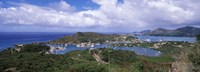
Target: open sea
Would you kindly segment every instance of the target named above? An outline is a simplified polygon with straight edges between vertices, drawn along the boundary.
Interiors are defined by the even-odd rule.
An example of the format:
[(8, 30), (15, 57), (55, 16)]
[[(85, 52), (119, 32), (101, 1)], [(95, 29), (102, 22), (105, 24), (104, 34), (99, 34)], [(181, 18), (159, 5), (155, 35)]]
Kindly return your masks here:
[(11, 47), (16, 44), (27, 44), (35, 42), (43, 42), (52, 40), (62, 37), (66, 35), (71, 35), (74, 33), (60, 33), (44, 32), (0, 32), (0, 51), (6, 48)]

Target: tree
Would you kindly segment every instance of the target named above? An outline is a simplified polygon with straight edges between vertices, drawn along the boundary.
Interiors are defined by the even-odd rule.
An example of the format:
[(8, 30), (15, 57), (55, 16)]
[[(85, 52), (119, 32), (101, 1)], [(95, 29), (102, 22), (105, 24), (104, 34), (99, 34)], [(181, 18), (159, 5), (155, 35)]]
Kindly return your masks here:
[(43, 45), (30, 44), (26, 44), (28, 45), (25, 45), (22, 47), (20, 52), (45, 52), (49, 50), (51, 48), (49, 46)]
[(132, 64), (130, 70), (131, 68), (131, 72), (144, 72), (142, 71), (143, 69), (143, 64), (139, 61), (136, 62)]
[(199, 33), (196, 37), (197, 42), (200, 42), (200, 35)]

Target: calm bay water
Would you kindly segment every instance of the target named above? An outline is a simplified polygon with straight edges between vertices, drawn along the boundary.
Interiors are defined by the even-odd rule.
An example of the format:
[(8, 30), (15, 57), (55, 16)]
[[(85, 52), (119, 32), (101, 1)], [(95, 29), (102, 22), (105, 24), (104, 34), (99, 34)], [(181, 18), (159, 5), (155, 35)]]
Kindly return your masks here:
[(174, 37), (160, 36), (136, 36), (139, 40), (152, 42), (165, 41), (178, 41), (191, 42), (196, 42), (196, 38), (194, 37)]
[[(160, 56), (161, 54), (161, 52), (153, 49), (148, 48), (136, 47), (113, 47), (107, 44), (102, 44), (98, 45), (94, 45), (94, 48), (93, 46), (92, 49), (105, 48), (111, 48), (115, 50), (121, 50), (132, 51), (136, 53), (138, 55), (153, 56)], [(65, 53), (77, 50), (83, 50), (90, 49), (91, 47), (78, 47), (75, 45), (69, 45), (65, 46), (61, 44), (56, 44), (52, 45), (50, 44), (47, 46), (61, 47), (65, 49), (63, 50), (59, 50), (54, 52), (54, 54), (65, 54)]]

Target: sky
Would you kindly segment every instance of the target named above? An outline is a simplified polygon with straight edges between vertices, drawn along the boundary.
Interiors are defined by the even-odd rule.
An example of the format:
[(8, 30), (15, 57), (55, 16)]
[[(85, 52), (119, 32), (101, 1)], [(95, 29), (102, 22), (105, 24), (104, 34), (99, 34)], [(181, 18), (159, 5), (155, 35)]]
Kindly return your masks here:
[(0, 32), (73, 32), (82, 31), (105, 32), (130, 32), (146, 30), (158, 28), (175, 29), (175, 28), (187, 26), (200, 27), (200, 0), (0, 0)]

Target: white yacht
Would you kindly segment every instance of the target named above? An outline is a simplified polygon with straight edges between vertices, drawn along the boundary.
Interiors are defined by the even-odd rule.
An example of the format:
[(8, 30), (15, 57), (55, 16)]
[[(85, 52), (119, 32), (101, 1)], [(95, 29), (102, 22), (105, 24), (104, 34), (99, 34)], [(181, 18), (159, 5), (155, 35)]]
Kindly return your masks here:
[(78, 47), (81, 47), (81, 45), (79, 44), (75, 45)]
[(96, 43), (96, 45), (100, 45), (100, 43)]

